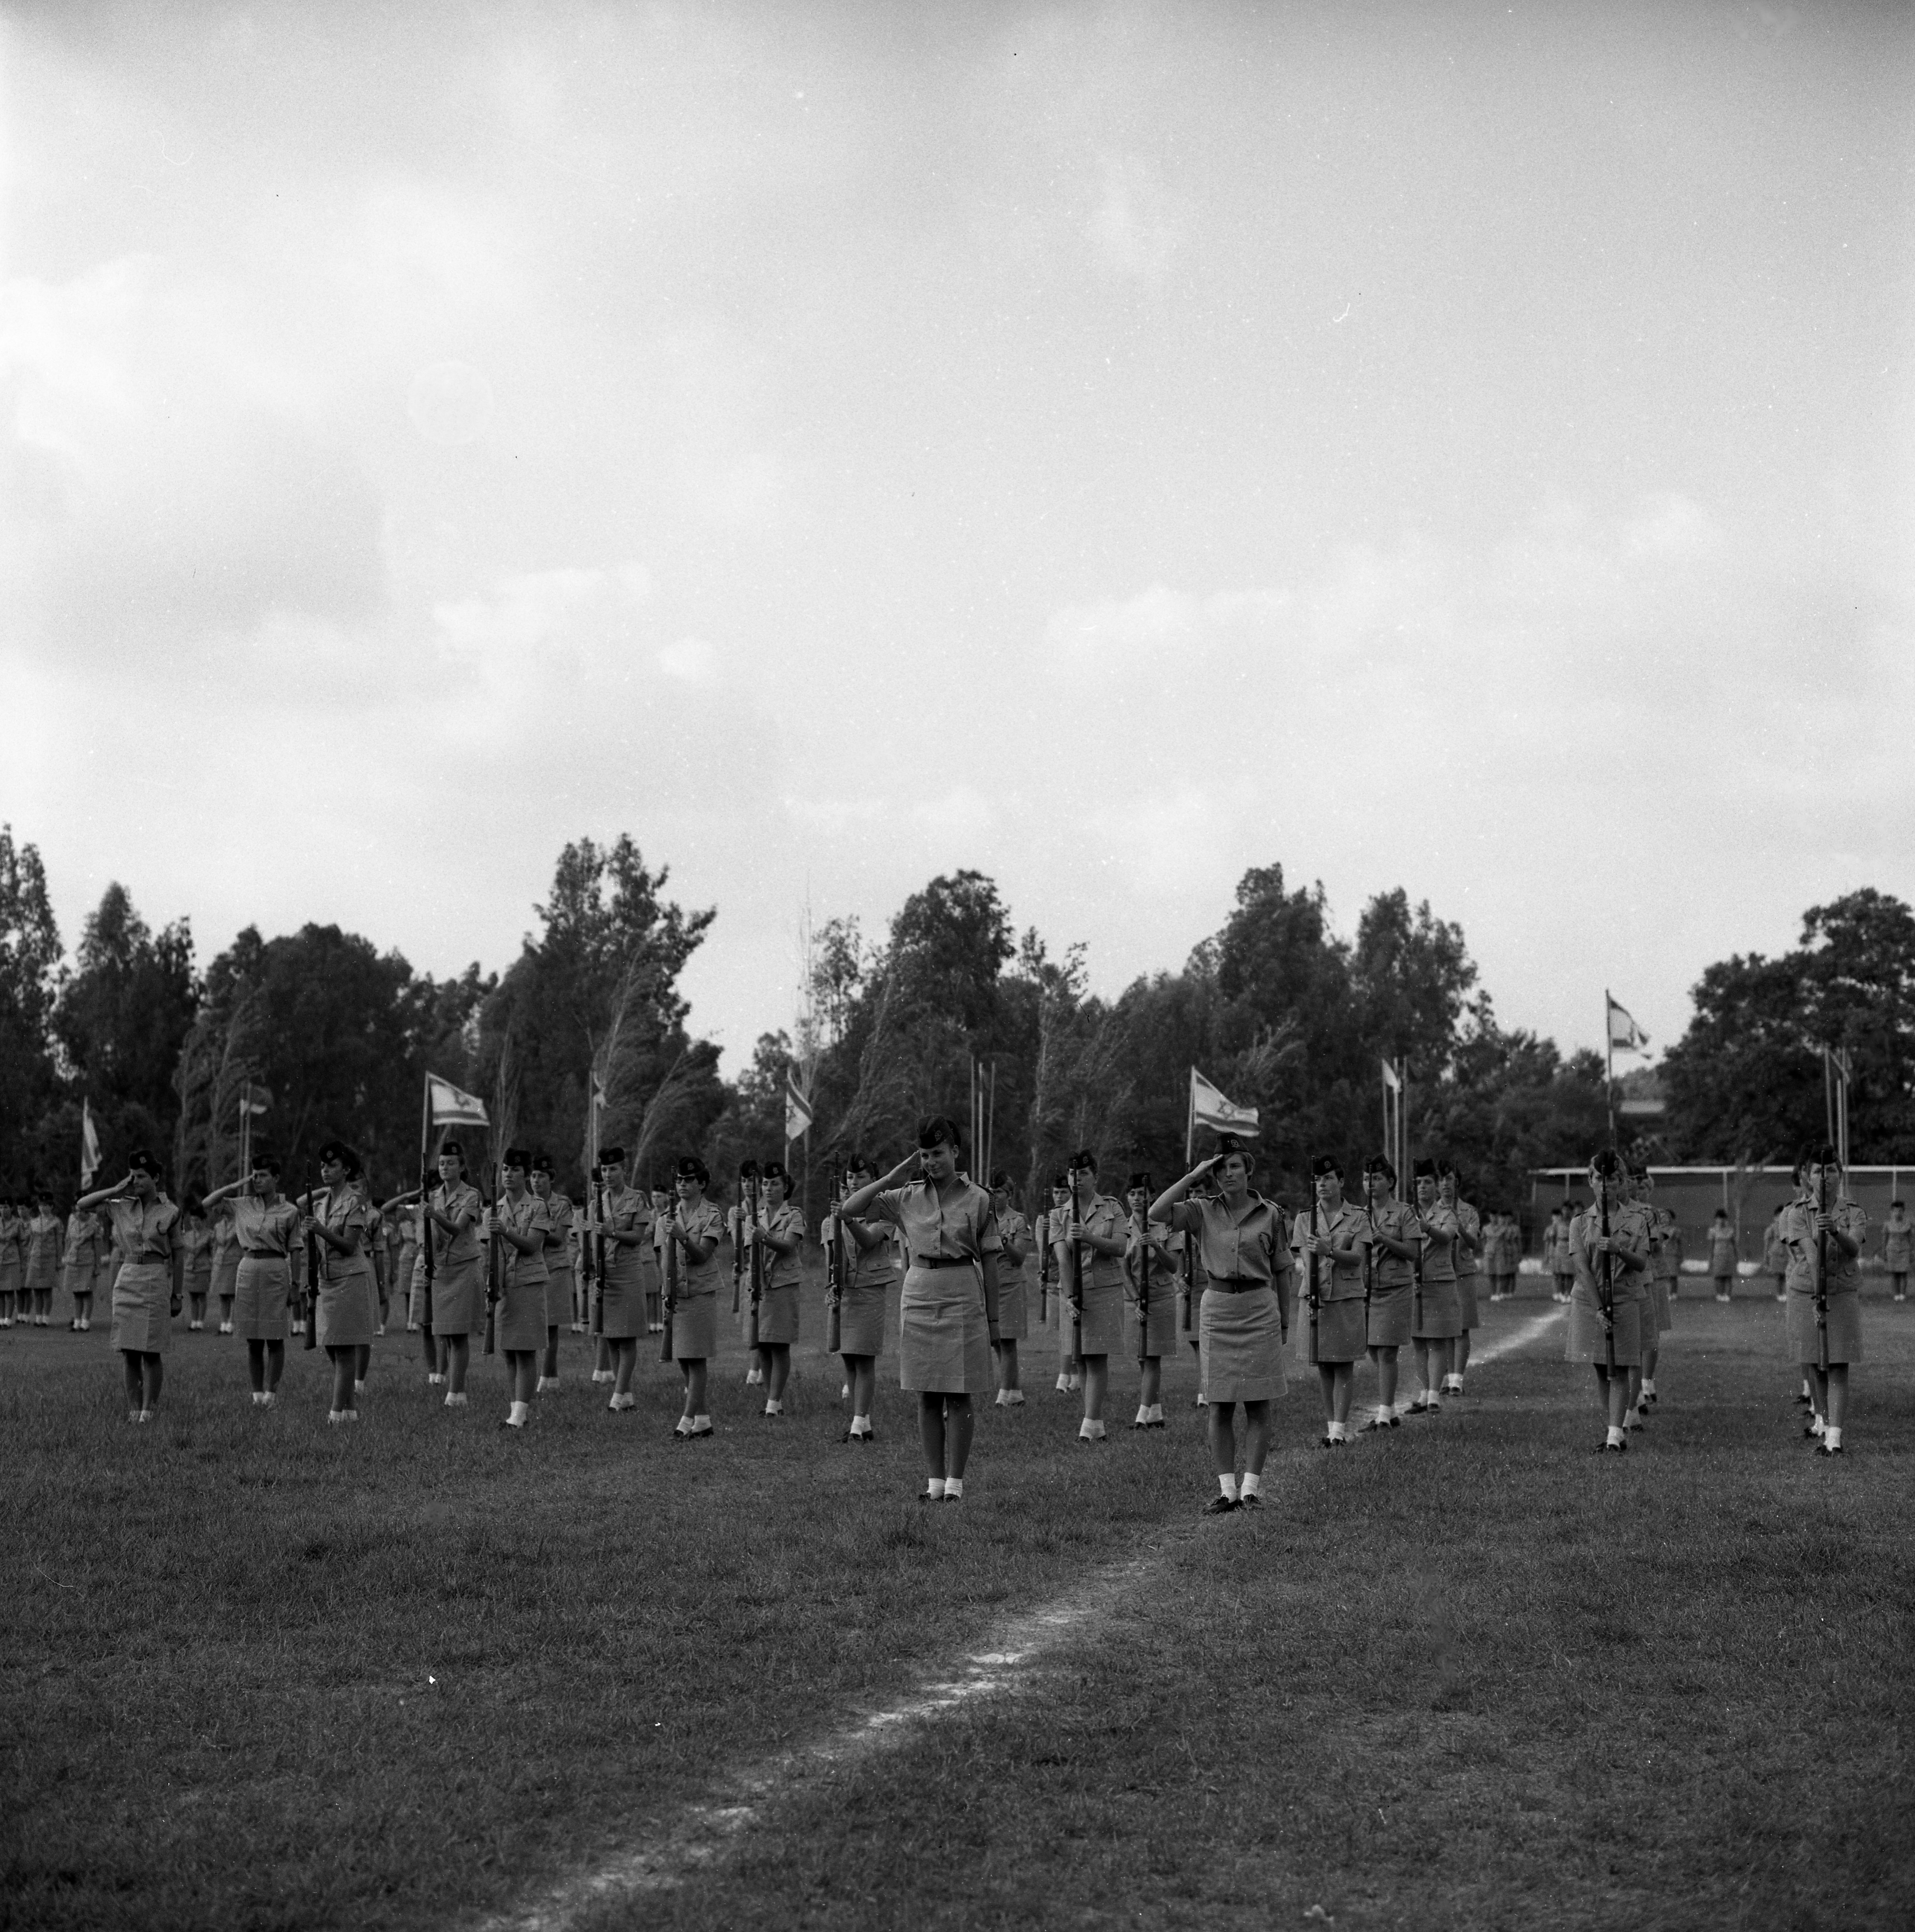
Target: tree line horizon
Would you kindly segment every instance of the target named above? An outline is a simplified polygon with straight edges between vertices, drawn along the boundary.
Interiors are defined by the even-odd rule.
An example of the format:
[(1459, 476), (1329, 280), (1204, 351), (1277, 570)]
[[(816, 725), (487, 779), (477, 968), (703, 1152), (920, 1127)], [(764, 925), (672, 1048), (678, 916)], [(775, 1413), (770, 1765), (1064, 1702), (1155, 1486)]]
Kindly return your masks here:
[[(512, 1143), (550, 1152), (569, 1192), (584, 1183), (590, 1082), (602, 1083), (601, 1145), (623, 1144), (635, 1179), (659, 1178), (681, 1153), (699, 1154), (724, 1190), (741, 1160), (783, 1155), (786, 1076), (795, 1064), (811, 1096), (813, 1130), (790, 1151), (800, 1188), (819, 1212), (835, 1168), (854, 1149), (889, 1164), (930, 1113), (967, 1120), (973, 1063), (996, 1066), (992, 1160), (1027, 1194), (1046, 1185), (1075, 1148), (1096, 1149), (1109, 1186), (1142, 1169), (1159, 1184), (1183, 1170), (1190, 1066), (1260, 1114), (1259, 1186), (1293, 1201), (1317, 1152), (1355, 1163), (1381, 1143), (1380, 1060), (1408, 1062), (1412, 1150), (1454, 1160), (1478, 1204), (1525, 1212), (1532, 1170), (1580, 1162), (1607, 1138), (1608, 1097), (1601, 1056), (1499, 1023), (1460, 928), (1399, 887), (1371, 897), (1349, 937), (1334, 930), (1322, 884), (1290, 888), (1280, 862), (1247, 871), (1220, 927), (1176, 970), (1141, 976), (1112, 998), (1088, 992), (1081, 944), (1055, 952), (1034, 927), (1017, 932), (992, 879), (974, 869), (939, 875), (907, 898), (876, 942), (851, 916), (830, 919), (815, 934), (803, 1017), (761, 1037), (735, 1078), (721, 1078), (717, 1046), (691, 1034), (679, 978), (719, 914), (679, 907), (629, 835), (566, 844), (519, 955), (503, 970), (435, 979), (362, 935), (314, 924), (269, 940), (249, 926), (201, 970), (185, 918), (152, 930), (122, 884), (109, 885), (68, 962), (50, 909), (40, 854), (0, 826), (0, 1194), (47, 1185), (64, 1203), (77, 1192), (83, 1099), (110, 1175), (140, 1145), (161, 1156), (175, 1190), (203, 1191), (237, 1172), (239, 1094), (250, 1082), (271, 1096), (254, 1132), (296, 1180), (322, 1141), (338, 1136), (360, 1150), (378, 1192), (397, 1192), (419, 1178), (422, 1092), (428, 1068), (485, 1100), (492, 1127), (460, 1130), (482, 1164)], [(1658, 1064), (1618, 1084), (1664, 1099), (1662, 1118), (1619, 1122), (1626, 1150), (1656, 1162), (1760, 1167), (1823, 1136), (1822, 1042), (1851, 1052), (1850, 1154), (1859, 1164), (1915, 1157), (1910, 1057), (1915, 916), (1902, 902), (1865, 887), (1804, 914), (1801, 943), (1787, 954), (1736, 956), (1703, 970), (1689, 1028)]]

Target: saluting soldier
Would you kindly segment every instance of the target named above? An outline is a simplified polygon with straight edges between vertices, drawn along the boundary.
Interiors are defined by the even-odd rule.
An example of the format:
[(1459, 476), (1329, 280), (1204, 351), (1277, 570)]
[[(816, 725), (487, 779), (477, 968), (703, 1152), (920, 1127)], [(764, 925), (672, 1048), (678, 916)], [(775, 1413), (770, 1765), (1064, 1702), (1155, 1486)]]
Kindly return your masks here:
[[(549, 1294), (548, 1246), (553, 1232), (548, 1196), (542, 1196), (527, 1185), (533, 1166), (531, 1155), (523, 1148), (508, 1148), (501, 1158), (502, 1191), (483, 1226), (488, 1240), (496, 1235), (501, 1244), (502, 1298), (494, 1312), (495, 1344), (505, 1355), (510, 1390), (509, 1414), (501, 1426), (521, 1430), (529, 1423), (540, 1349), (557, 1346), (553, 1308), (569, 1304), (554, 1302)], [(549, 1180), (549, 1162), (539, 1178)]]
[(179, 1208), (161, 1192), (161, 1168), (154, 1156), (143, 1148), (133, 1154), (126, 1177), (117, 1185), (82, 1196), (77, 1204), (80, 1210), (106, 1207), (122, 1259), (113, 1289), (113, 1346), (122, 1354), (129, 1420), (145, 1424), (153, 1420), (163, 1384), (164, 1360), (172, 1318), (179, 1312), (182, 1296), (182, 1256), (178, 1232)]
[(1400, 1426), (1400, 1414), (1397, 1405), (1400, 1351), (1412, 1340), (1416, 1270), (1421, 1250), (1421, 1230), (1413, 1209), (1395, 1198), (1396, 1173), (1390, 1159), (1379, 1154), (1364, 1162), (1365, 1218), (1370, 1264), (1365, 1326), (1367, 1350), (1378, 1378), (1378, 1403), (1361, 1432)]
[[(875, 1363), (884, 1347), (888, 1294), (897, 1277), (895, 1240), (890, 1225), (845, 1214), (842, 1208), (827, 1224), (839, 1246), (841, 1274), (839, 1318), (840, 1352), (850, 1394), (851, 1420), (842, 1442), (863, 1444), (874, 1440)], [(848, 1193), (867, 1190), (876, 1184), (876, 1162), (865, 1155), (854, 1154), (847, 1162), (845, 1178)]]
[(65, 1285), (74, 1309), (69, 1329), (76, 1332), (89, 1330), (94, 1283), (110, 1238), (98, 1214), (74, 1208), (70, 1214), (66, 1223), (62, 1268)]
[(992, 1387), (988, 1340), (997, 1321), (998, 1234), (988, 1192), (960, 1176), (961, 1146), (956, 1125), (945, 1116), (930, 1116), (920, 1123), (917, 1148), (882, 1178), (855, 1190), (842, 1204), (847, 1217), (887, 1221), (899, 1230), (908, 1263), (900, 1300), (899, 1374), (902, 1389), (918, 1394), (920, 1442), (927, 1471), (923, 1501), (961, 1500), (974, 1428), (972, 1401)]
[(1319, 1155), (1311, 1164), (1316, 1212), (1300, 1212), (1295, 1218), (1290, 1246), (1302, 1257), (1301, 1290), (1307, 1298), (1314, 1274), (1315, 1306), (1302, 1309), (1298, 1318), (1307, 1360), (1317, 1370), (1325, 1419), (1322, 1447), (1335, 1448), (1347, 1444), (1355, 1363), (1365, 1354), (1367, 1329), (1364, 1280), (1370, 1232), (1367, 1216), (1343, 1199), (1342, 1163), (1334, 1155)]
[(1065, 1310), (1067, 1323), (1075, 1313), (1083, 1376), (1084, 1405), (1078, 1440), (1087, 1443), (1106, 1439), (1103, 1411), (1108, 1390), (1110, 1354), (1123, 1346), (1124, 1260), (1127, 1244), (1125, 1213), (1118, 1200), (1097, 1190), (1097, 1159), (1092, 1150), (1083, 1148), (1072, 1156), (1067, 1172), (1070, 1193), (1062, 1229), (1060, 1284), (1067, 1301), (1076, 1305)]
[(608, 1407), (614, 1412), (630, 1411), (637, 1406), (632, 1384), (637, 1364), (639, 1336), (646, 1332), (643, 1252), (651, 1240), (653, 1222), (649, 1192), (627, 1185), (624, 1149), (611, 1146), (600, 1151), (604, 1219), (587, 1219), (587, 1233), (603, 1238), (605, 1278), (600, 1289), (602, 1335), (610, 1351), (614, 1388)]
[[(539, 1394), (560, 1386), (558, 1354), (560, 1330), (571, 1319), (574, 1292), (572, 1250), (574, 1210), (568, 1198), (557, 1190), (554, 1184), (554, 1163), (549, 1155), (541, 1151), (533, 1157), (530, 1173), (530, 1190), (539, 1201), (545, 1217), (543, 1255), (545, 1268), (544, 1364), (534, 1389)], [(653, 1195), (655, 1218), (659, 1197)]]
[(219, 1303), (218, 1333), (227, 1336), (233, 1334), (233, 1310), (237, 1290), (237, 1276), (241, 1252), (230, 1198), (212, 1201), (209, 1198), (208, 1207), (212, 1234), (211, 1291)]
[(320, 1244), (320, 1280), (312, 1286), (316, 1298), (317, 1339), (333, 1367), (333, 1387), (328, 1424), (357, 1424), (361, 1346), (369, 1348), (376, 1324), (377, 1294), (369, 1250), (369, 1235), (375, 1217), (361, 1189), (359, 1158), (345, 1143), (334, 1139), (320, 1148), (318, 1159), (321, 1192), (300, 1201)]
[(1860, 1256), (1868, 1232), (1865, 1213), (1849, 1196), (1836, 1149), (1826, 1143), (1803, 1150), (1796, 1167), (1801, 1192), (1784, 1216), (1781, 1239), (1790, 1255), (1787, 1330), (1793, 1359), (1801, 1364), (1813, 1390), (1814, 1412), (1804, 1432), (1816, 1438), (1821, 1454), (1842, 1454), (1850, 1366), (1862, 1360), (1860, 1307)]
[(1906, 1300), (1907, 1279), (1911, 1264), (1911, 1248), (1915, 1246), (1915, 1223), (1910, 1221), (1901, 1199), (1893, 1200), (1883, 1226), (1882, 1255), (1884, 1268), (1889, 1274), (1893, 1299), (1898, 1302)]
[(1601, 1451), (1619, 1454), (1625, 1450), (1631, 1370), (1640, 1366), (1649, 1256), (1646, 1216), (1625, 1200), (1623, 1163), (1613, 1149), (1603, 1149), (1592, 1160), (1588, 1172), (1594, 1203), (1571, 1222), (1570, 1245), (1576, 1271), (1565, 1359), (1592, 1364), (1605, 1410), (1607, 1430)]
[(1148, 1172), (1130, 1174), (1125, 1198), (1130, 1216), (1124, 1267), (1129, 1324), (1138, 1324), (1141, 1307), (1143, 1344), (1138, 1409), (1133, 1430), (1166, 1428), (1161, 1398), (1162, 1358), (1175, 1352), (1178, 1314), (1178, 1240), (1166, 1222), (1150, 1220), (1148, 1210), (1155, 1192)]
[(1403, 1412), (1409, 1415), (1432, 1414), (1440, 1411), (1440, 1393), (1448, 1381), (1455, 1339), (1461, 1330), (1461, 1306), (1457, 1288), (1454, 1253), (1460, 1230), (1457, 1216), (1441, 1201), (1436, 1162), (1423, 1157), (1414, 1162), (1413, 1180), (1421, 1253), (1412, 1290), (1412, 1331), (1421, 1388)]
[(1472, 1330), (1481, 1324), (1478, 1304), (1478, 1257), (1482, 1232), (1478, 1211), (1461, 1198), (1460, 1176), (1453, 1162), (1445, 1160), (1439, 1166), (1439, 1196), (1443, 1204), (1457, 1219), (1457, 1231), (1454, 1257), (1460, 1326), (1453, 1342), (1451, 1369), (1443, 1380), (1443, 1392), (1460, 1397), (1464, 1394), (1464, 1376), (1469, 1357)]
[(1647, 1214), (1650, 1264), (1648, 1281), (1649, 1310), (1644, 1326), (1643, 1365), (1635, 1406), (1641, 1415), (1658, 1401), (1655, 1378), (1659, 1359), (1660, 1335), (1673, 1328), (1673, 1307), (1679, 1258), (1679, 1229), (1673, 1211), (1655, 1205), (1654, 1178), (1645, 1164), (1635, 1163), (1631, 1174), (1634, 1197)]
[(470, 1183), (461, 1144), (452, 1138), (442, 1143), (437, 1163), (440, 1180), (425, 1203), (426, 1220), (434, 1240), (436, 1265), (433, 1284), (431, 1354), (434, 1371), (428, 1376), (429, 1384), (448, 1385), (446, 1407), (466, 1408), (471, 1335), (482, 1322), (483, 1273), (477, 1229), (484, 1210), (477, 1191)]
[(718, 1291), (723, 1270), (717, 1258), (725, 1228), (722, 1215), (704, 1197), (710, 1185), (710, 1173), (701, 1160), (686, 1155), (677, 1163), (674, 1184), (676, 1204), (668, 1228), (668, 1289), (673, 1300), (673, 1351), (684, 1380), (684, 1406), (674, 1436), (685, 1441), (711, 1436), (713, 1426), (708, 1408), (709, 1363), (716, 1352)]
[[(1151, 1216), (1200, 1240), (1206, 1282), (1200, 1311), (1200, 1376), (1208, 1399), (1211, 1446), (1220, 1492), (1205, 1508), (1205, 1515), (1261, 1506), (1261, 1480), (1269, 1438), (1269, 1405), (1286, 1391), (1283, 1360), (1293, 1300), (1293, 1266), (1280, 1208), (1250, 1187), (1255, 1157), (1237, 1136), (1226, 1133), (1219, 1136), (1218, 1152), (1169, 1187), (1151, 1205)], [(1244, 1473), (1241, 1484), (1236, 1473), (1235, 1412), (1240, 1403), (1244, 1412)], [(1187, 1198), (1193, 1188), (1206, 1179), (1214, 1184), (1215, 1193)]]
[(998, 1264), (998, 1330), (995, 1346), (998, 1371), (997, 1406), (1023, 1406), (1025, 1400), (1019, 1378), (1019, 1344), (1029, 1333), (1029, 1312), (1025, 1264), (1034, 1246), (1029, 1223), (1013, 1202), (1013, 1184), (1007, 1172), (1000, 1168), (991, 1175), (991, 1198), (1001, 1244)]
[(235, 1328), (248, 1345), (249, 1376), (254, 1407), (271, 1408), (284, 1370), (291, 1255), (298, 1245), (299, 1210), (279, 1194), (280, 1163), (269, 1154), (254, 1154), (248, 1174), (206, 1196), (208, 1204), (230, 1198), (240, 1257), (236, 1274)]
[(762, 1165), (756, 1220), (746, 1225), (746, 1242), (763, 1247), (758, 1324), (759, 1351), (767, 1374), (766, 1416), (780, 1416), (790, 1373), (791, 1346), (799, 1339), (800, 1319), (801, 1248), (805, 1226), (800, 1211), (791, 1199), (793, 1183), (784, 1164), (773, 1160)]
[(22, 1288), (29, 1303), (34, 1326), (50, 1326), (54, 1294), (59, 1276), (62, 1244), (62, 1224), (50, 1191), (42, 1188), (35, 1190), (33, 1211), (25, 1227)]

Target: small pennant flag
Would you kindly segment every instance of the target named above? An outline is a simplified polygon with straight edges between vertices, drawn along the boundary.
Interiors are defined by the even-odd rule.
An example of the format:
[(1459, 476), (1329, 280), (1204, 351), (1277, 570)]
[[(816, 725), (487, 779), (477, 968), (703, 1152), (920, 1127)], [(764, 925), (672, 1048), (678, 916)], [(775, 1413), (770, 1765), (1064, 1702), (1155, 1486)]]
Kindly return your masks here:
[(484, 1102), (437, 1076), (428, 1073), (430, 1120), (434, 1126), (457, 1124), (489, 1125), (489, 1118)]
[(272, 1096), (269, 1090), (256, 1083), (248, 1082), (243, 1085), (239, 1110), (244, 1114), (258, 1115), (267, 1112), (272, 1103)]
[(88, 1101), (83, 1097), (83, 1143), (81, 1158), (81, 1187), (83, 1191), (89, 1188), (93, 1176), (101, 1164), (101, 1156), (97, 1132), (90, 1116), (90, 1108)]
[(1400, 1093), (1400, 1080), (1396, 1065), (1390, 1059), (1384, 1058), (1381, 1062), (1382, 1084), (1386, 1090), (1393, 1094)]
[(1235, 1104), (1194, 1067), (1190, 1068), (1190, 1112), (1193, 1124), (1220, 1132), (1230, 1132), (1248, 1137), (1258, 1135), (1258, 1109)]
[(1649, 1036), (1641, 1030), (1630, 1013), (1606, 993), (1609, 1044), (1612, 1048), (1646, 1053), (1650, 1045)]
[(800, 1090), (796, 1082), (794, 1070), (788, 1067), (785, 1138), (788, 1142), (795, 1141), (808, 1132), (813, 1120), (812, 1109), (808, 1100)]

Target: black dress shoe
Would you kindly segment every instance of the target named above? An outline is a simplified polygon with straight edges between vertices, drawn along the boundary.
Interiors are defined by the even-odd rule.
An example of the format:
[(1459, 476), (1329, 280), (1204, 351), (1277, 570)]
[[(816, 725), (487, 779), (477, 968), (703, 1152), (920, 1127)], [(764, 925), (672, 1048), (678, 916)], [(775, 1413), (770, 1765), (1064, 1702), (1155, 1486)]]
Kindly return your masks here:
[(1244, 1496), (1241, 1500), (1241, 1508), (1260, 1510), (1262, 1506), (1260, 1494), (1252, 1493)]
[(1216, 1516), (1236, 1511), (1241, 1506), (1238, 1499), (1220, 1494), (1207, 1502), (1201, 1513), (1206, 1516)]

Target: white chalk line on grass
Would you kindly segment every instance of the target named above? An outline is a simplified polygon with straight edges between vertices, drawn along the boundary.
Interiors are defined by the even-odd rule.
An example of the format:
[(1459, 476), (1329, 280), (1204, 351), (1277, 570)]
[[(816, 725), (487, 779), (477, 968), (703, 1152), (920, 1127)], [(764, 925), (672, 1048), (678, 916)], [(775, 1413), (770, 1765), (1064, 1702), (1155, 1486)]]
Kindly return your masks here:
[[(762, 1822), (767, 1810), (808, 1777), (835, 1771), (906, 1742), (917, 1728), (952, 1710), (1015, 1692), (1032, 1678), (1041, 1660), (1106, 1616), (1129, 1588), (1162, 1564), (1176, 1530), (1156, 1537), (1153, 1548), (1123, 1562), (1103, 1565), (1071, 1592), (997, 1626), (986, 1648), (968, 1654), (941, 1675), (921, 1679), (905, 1697), (884, 1708), (867, 1713), (812, 1742), (761, 1759), (724, 1775), (706, 1798), (685, 1804), (650, 1835), (587, 1871), (558, 1883), (535, 1901), (482, 1921), (475, 1932), (564, 1932), (595, 1907), (676, 1888), (717, 1864), (747, 1829)], [(1559, 1307), (1472, 1353), (1472, 1368), (1523, 1349), (1564, 1319)]]

